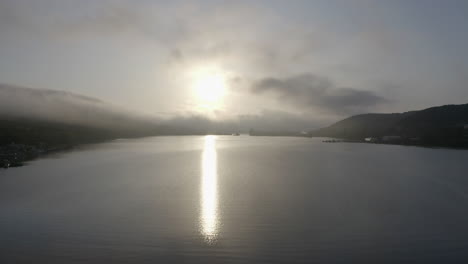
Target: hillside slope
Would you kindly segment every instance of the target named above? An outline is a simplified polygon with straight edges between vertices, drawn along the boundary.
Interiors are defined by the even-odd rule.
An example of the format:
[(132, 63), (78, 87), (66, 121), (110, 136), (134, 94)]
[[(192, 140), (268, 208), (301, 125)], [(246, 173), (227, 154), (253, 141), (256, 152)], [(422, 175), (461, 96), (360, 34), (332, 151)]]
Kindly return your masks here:
[(386, 136), (396, 136), (400, 137), (402, 142), (408, 142), (409, 139), (417, 140), (419, 144), (426, 145), (449, 146), (466, 146), (468, 129), (466, 127), (468, 124), (468, 103), (461, 105), (449, 105), (434, 107), (418, 111), (414, 111), (402, 113), (384, 114), (365, 114), (350, 117), (331, 125), (331, 126), (310, 132), (310, 136), (334, 137), (355, 140), (362, 140), (368, 137), (380, 138)]

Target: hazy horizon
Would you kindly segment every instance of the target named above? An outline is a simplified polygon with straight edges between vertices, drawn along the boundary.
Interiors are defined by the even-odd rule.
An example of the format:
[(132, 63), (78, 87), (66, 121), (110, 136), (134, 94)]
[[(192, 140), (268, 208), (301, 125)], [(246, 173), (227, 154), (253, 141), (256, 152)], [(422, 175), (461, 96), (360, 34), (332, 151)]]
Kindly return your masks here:
[[(57, 90), (96, 98), (119, 108), (153, 117), (165, 119), (203, 119), (224, 122), (238, 120), (253, 124), (263, 122), (265, 127), (304, 129), (318, 128), (352, 115), (370, 112), (401, 112), (439, 105), (468, 103), (466, 77), (468, 73), (467, 55), (463, 52), (468, 43), (468, 34), (464, 27), (467, 21), (468, 5), (463, 1), (342, 1), (238, 1), (234, 2), (208, 1), (55, 1), (0, 0), (0, 83), (11, 86)], [(25, 107), (17, 105), (19, 111)]]

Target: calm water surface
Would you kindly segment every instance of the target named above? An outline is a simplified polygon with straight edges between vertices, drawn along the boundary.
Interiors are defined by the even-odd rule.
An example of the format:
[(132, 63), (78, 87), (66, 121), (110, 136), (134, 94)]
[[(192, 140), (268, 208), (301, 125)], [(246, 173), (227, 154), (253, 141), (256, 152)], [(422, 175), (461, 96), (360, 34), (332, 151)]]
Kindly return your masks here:
[(0, 263), (468, 263), (468, 151), (365, 144), (324, 144), (320, 139), (290, 138), (209, 136), (205, 137), (159, 137), (117, 141), (89, 146), (35, 161), (24, 167), (0, 171)]

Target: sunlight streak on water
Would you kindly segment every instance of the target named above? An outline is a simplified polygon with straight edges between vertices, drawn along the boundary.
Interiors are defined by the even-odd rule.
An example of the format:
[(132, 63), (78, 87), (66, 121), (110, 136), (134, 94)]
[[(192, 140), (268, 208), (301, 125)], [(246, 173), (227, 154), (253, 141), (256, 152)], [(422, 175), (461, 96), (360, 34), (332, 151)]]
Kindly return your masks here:
[(216, 239), (218, 232), (218, 208), (217, 171), (217, 161), (216, 140), (216, 136), (205, 136), (204, 148), (202, 156), (202, 169), (201, 192), (201, 213), (200, 218), (201, 232), (208, 243), (213, 243)]

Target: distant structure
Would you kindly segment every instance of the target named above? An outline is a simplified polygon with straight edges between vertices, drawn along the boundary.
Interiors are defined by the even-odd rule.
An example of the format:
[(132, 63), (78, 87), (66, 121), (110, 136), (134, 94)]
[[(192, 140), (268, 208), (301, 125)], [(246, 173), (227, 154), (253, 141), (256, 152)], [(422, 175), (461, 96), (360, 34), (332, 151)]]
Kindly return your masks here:
[(391, 142), (398, 141), (402, 139), (401, 136), (383, 136), (382, 139), (382, 141), (387, 142)]
[(464, 128), (463, 131), (463, 141), (467, 143), (468, 143), (468, 124), (465, 124), (463, 128)]

